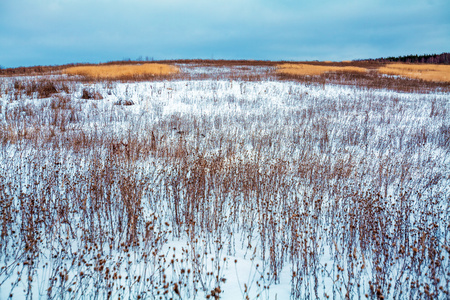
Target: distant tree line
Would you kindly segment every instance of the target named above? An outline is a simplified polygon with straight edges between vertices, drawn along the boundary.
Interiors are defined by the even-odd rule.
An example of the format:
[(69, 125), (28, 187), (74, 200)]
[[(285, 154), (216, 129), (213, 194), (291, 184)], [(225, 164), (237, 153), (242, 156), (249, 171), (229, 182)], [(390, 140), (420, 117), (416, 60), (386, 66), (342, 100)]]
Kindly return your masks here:
[(412, 55), (393, 57), (379, 58), (375, 59), (371, 59), (371, 61), (386, 62), (394, 62), (417, 63), (440, 64), (450, 64), (450, 53), (443, 53), (441, 54), (434, 54), (416, 55)]

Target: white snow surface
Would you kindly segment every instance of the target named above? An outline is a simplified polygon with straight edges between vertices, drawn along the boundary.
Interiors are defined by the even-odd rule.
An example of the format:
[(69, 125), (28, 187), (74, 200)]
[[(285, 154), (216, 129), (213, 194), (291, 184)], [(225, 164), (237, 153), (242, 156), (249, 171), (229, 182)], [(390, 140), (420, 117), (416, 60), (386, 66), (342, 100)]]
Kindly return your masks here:
[[(435, 233), (440, 244), (449, 245), (445, 226), (449, 226), (450, 168), (449, 142), (450, 118), (450, 95), (440, 92), (424, 94), (367, 89), (361, 87), (307, 84), (287, 81), (180, 80), (129, 83), (77, 83), (71, 94), (61, 93), (59, 97), (69, 97), (72, 107), (79, 109), (78, 120), (68, 124), (63, 131), (52, 125), (56, 136), (81, 131), (100, 137), (114, 137), (119, 147), (127, 147), (134, 133), (142, 140), (153, 134), (173, 147), (182, 139), (193, 149), (198, 146), (206, 160), (224, 156), (224, 165), (257, 165), (261, 177), (282, 171), (274, 168), (282, 161), (287, 166), (281, 183), (266, 181), (280, 189), (260, 198), (255, 191), (237, 196), (235, 201), (287, 202), (286, 206), (274, 205), (273, 219), (280, 223), (265, 230), (277, 229), (275, 244), (263, 239), (259, 225), (265, 222), (257, 212), (242, 211), (236, 218), (253, 215), (255, 219), (226, 220), (218, 227), (225, 232), (195, 232), (196, 245), (186, 231), (189, 225), (177, 229), (169, 199), (184, 188), (168, 183), (185, 173), (157, 156), (135, 161), (133, 169), (123, 169), (148, 185), (142, 186), (140, 224), (143, 233), (146, 222), (154, 222), (154, 237), (148, 246), (140, 236), (140, 246), (125, 248), (119, 246), (125, 238), (110, 232), (105, 232), (104, 240), (88, 251), (82, 230), (85, 221), (80, 213), (71, 212), (72, 220), (54, 219), (55, 228), (41, 227), (38, 255), (34, 259), (35, 269), (24, 265), (28, 254), (23, 251), (26, 244), (20, 236), (23, 213), (12, 212), (14, 219), (0, 248), (0, 299), (40, 299), (51, 298), (102, 299), (106, 297), (110, 280), (105, 280), (92, 269), (100, 259), (105, 259), (104, 267), (122, 276), (111, 289), (113, 298), (134, 299), (139, 295), (151, 299), (159, 297), (154, 287), (164, 290), (163, 274), (171, 282), (168, 294), (162, 297), (178, 299), (172, 284), (181, 280), (188, 285), (180, 288), (183, 297), (202, 299), (220, 284), (220, 299), (294, 299), (296, 288), (303, 299), (326, 298), (345, 299), (345, 290), (351, 291), (350, 298), (359, 299), (370, 293), (369, 287), (378, 275), (373, 259), (367, 257), (347, 262), (345, 258), (354, 253), (377, 256), (374, 252), (363, 250), (359, 244), (349, 248), (341, 240), (346, 239), (350, 226), (341, 232), (334, 227), (331, 207), (341, 190), (360, 195), (374, 191), (384, 195), (397, 206), (406, 194), (420, 213), (427, 210), (420, 205), (421, 199), (437, 199), (441, 218)], [(20, 210), (21, 196), (38, 199), (51, 188), (49, 202), (68, 197), (70, 188), (80, 188), (91, 173), (92, 157), (81, 153), (96, 153), (99, 166), (106, 166), (109, 153), (104, 149), (86, 149), (76, 153), (59, 147), (36, 149), (25, 143), (6, 141), (1, 145), (0, 161), (1, 197), (11, 199), (12, 205)], [(34, 130), (33, 123), (28, 121), (36, 110), (45, 118), (51, 111), (52, 98), (23, 97), (17, 100), (6, 89), (14, 79), (1, 78), (0, 121), (3, 130)], [(409, 288), (412, 279), (402, 274), (405, 265), (414, 265), (414, 256), (409, 256), (386, 269), (398, 281), (385, 290), (389, 299), (402, 298), (394, 288), (398, 284), (408, 286), (405, 292), (414, 297), (425, 291), (423, 286), (416, 291)], [(287, 235), (292, 236), (287, 224), (295, 214), (305, 215), (305, 228), (297, 228), (301, 237), (297, 247), (308, 250), (295, 254), (290, 250), (284, 250)], [(300, 176), (295, 172), (311, 159), (341, 174), (319, 183), (321, 169), (311, 169)], [(271, 270), (268, 246), (278, 248), (271, 254), (280, 255), (277, 278)], [(292, 206), (294, 196), (300, 201), (323, 201), (323, 214), (318, 213), (316, 205)], [(95, 90), (104, 96), (102, 100), (81, 100), (82, 89)], [(232, 219), (231, 192), (224, 198), (211, 192), (210, 201), (223, 201)], [(53, 181), (35, 182), (47, 167), (56, 170)], [(431, 284), (431, 279), (424, 274), (433, 270), (429, 267), (415, 278), (424, 284)], [(449, 253), (440, 249), (442, 266), (449, 266)], [(449, 274), (439, 273), (444, 289), (448, 288)], [(421, 238), (411, 230), (411, 247)], [(53, 276), (59, 278), (52, 291), (47, 290)], [(292, 272), (303, 278), (294, 286)], [(120, 185), (114, 185), (112, 195), (120, 195)], [(411, 214), (411, 218), (426, 218), (425, 213)], [(186, 274), (187, 269), (196, 269), (203, 274)], [(133, 105), (116, 105), (125, 100), (131, 100)], [(127, 218), (123, 210), (114, 220)], [(94, 266), (78, 265), (83, 259)], [(101, 219), (94, 219), (91, 226), (96, 227)], [(447, 295), (440, 293), (436, 297), (444, 300)], [(206, 67), (195, 72), (211, 72)], [(217, 206), (204, 214), (214, 214)], [(346, 270), (358, 270), (359, 274), (351, 274)], [(411, 227), (420, 226), (411, 219)], [(400, 172), (402, 163), (407, 176)], [(343, 175), (346, 167), (350, 175)], [(422, 138), (423, 144), (415, 144)]]

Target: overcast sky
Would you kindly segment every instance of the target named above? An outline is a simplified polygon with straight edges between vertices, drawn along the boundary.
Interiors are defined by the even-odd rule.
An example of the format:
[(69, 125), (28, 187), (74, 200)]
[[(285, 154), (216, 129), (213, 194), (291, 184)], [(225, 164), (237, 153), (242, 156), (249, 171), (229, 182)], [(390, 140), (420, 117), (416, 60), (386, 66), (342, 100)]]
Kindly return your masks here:
[(346, 60), (415, 54), (450, 52), (450, 0), (212, 0), (0, 0), (0, 66), (7, 67), (60, 64), (82, 62), (104, 62), (114, 60), (145, 58), (162, 59), (187, 59), (192, 58), (286, 60)]

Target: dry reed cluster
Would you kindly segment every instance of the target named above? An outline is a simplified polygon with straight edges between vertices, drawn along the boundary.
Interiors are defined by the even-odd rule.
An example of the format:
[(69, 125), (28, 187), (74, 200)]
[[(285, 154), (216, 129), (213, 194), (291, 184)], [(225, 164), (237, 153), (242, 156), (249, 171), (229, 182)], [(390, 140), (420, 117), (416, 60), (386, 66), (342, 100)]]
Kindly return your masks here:
[(427, 81), (450, 82), (450, 65), (423, 64), (412, 64), (392, 63), (378, 69), (378, 73), (379, 72), (383, 74), (403, 76), (405, 77), (419, 79)]
[(154, 63), (146, 63), (148, 64), (136, 65), (107, 65), (85, 66), (78, 66), (65, 69), (62, 72), (69, 75), (78, 75), (86, 77), (90, 79), (103, 80), (111, 80), (129, 78), (131, 79), (136, 78), (150, 76), (163, 76), (175, 74), (180, 70), (176, 67), (171, 65)]
[[(323, 62), (319, 64), (282, 64), (277, 66), (276, 73), (285, 76), (321, 76), (332, 73), (353, 73), (368, 76), (369, 69), (373, 71), (371, 76), (377, 77), (374, 74), (382, 74), (399, 76), (413, 79), (417, 79), (432, 82), (437, 82), (450, 83), (450, 66), (446, 65), (426, 64), (413, 64), (393, 63), (380, 66), (375, 65), (366, 67), (362, 67), (347, 61), (348, 62), (335, 63), (335, 66), (331, 66), (332, 62)], [(395, 82), (395, 79), (389, 79), (394, 82)]]

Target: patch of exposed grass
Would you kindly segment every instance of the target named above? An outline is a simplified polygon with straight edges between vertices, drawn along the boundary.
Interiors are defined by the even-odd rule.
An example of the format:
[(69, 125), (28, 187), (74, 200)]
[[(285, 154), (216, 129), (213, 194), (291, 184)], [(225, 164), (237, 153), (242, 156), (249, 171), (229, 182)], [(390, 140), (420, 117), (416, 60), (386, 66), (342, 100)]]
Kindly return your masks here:
[(70, 75), (80, 75), (92, 79), (107, 79), (111, 80), (116, 79), (131, 79), (148, 76), (162, 76), (174, 74), (180, 72), (177, 67), (165, 64), (159, 64), (151, 63), (153, 64), (133, 65), (113, 65), (91, 66), (83, 66), (71, 67), (63, 70), (63, 73)]
[(380, 73), (390, 75), (397, 75), (405, 77), (417, 79), (421, 79), (427, 81), (450, 82), (450, 65), (421, 64), (413, 64), (393, 63), (379, 68), (378, 71)]
[(366, 73), (367, 69), (366, 68), (350, 66), (325, 66), (321, 65), (301, 64), (283, 64), (278, 66), (277, 73), (279, 74), (299, 76), (312, 75), (321, 75), (325, 73), (345, 72), (356, 73)]

